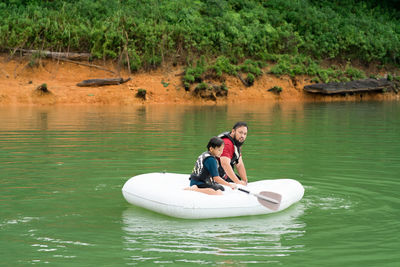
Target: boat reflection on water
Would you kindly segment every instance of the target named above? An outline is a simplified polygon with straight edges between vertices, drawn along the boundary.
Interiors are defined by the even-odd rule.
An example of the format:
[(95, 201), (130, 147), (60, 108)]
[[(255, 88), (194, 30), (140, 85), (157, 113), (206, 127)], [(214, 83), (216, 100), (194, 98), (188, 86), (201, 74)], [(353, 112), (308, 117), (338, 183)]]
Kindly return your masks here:
[(209, 264), (265, 263), (280, 262), (283, 256), (287, 256), (303, 250), (303, 246), (298, 239), (305, 234), (305, 224), (300, 218), (305, 209), (305, 204), (298, 203), (287, 210), (274, 214), (255, 216), (215, 219), (191, 220), (179, 219), (161, 215), (133, 206), (125, 210), (122, 215), (124, 236), (123, 238), (124, 246), (130, 256), (128, 260), (132, 263), (149, 263), (164, 264), (184, 262), (188, 263)]

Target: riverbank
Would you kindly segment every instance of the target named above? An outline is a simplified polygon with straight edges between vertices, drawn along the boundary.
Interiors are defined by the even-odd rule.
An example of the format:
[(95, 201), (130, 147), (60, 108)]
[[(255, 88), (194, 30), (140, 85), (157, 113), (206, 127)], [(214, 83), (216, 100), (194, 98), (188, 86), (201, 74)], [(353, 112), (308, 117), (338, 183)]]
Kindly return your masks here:
[[(187, 92), (182, 83), (183, 67), (166, 66), (152, 71), (134, 73), (130, 74), (125, 70), (118, 71), (118, 66), (111, 62), (101, 62), (84, 63), (102, 67), (101, 69), (69, 62), (58, 61), (54, 59), (42, 59), (37, 62), (33, 62), (28, 58), (16, 58), (10, 59), (3, 54), (0, 58), (0, 106), (25, 105), (126, 105), (149, 104), (220, 104), (243, 103), (263, 103), (297, 101), (303, 102), (322, 101), (326, 102), (335, 101), (386, 100), (399, 100), (399, 96), (392, 92), (384, 93), (364, 93), (342, 96), (326, 96), (310, 94), (303, 91), (303, 86), (311, 84), (310, 77), (300, 76), (293, 79), (287, 76), (277, 77), (273, 75), (264, 74), (256, 80), (253, 86), (247, 88), (238, 78), (229, 76), (224, 77), (228, 92), (227, 97), (218, 97), (216, 101), (203, 99), (193, 95), (193, 90)], [(86, 79), (105, 78), (117, 78), (115, 77), (132, 78), (125, 84), (97, 87), (80, 87), (76, 84)], [(42, 84), (46, 84), (50, 94), (35, 94), (35, 89)], [(146, 91), (146, 99), (137, 98), (136, 94), (141, 89)], [(267, 91), (275, 86), (283, 88), (280, 94)]]

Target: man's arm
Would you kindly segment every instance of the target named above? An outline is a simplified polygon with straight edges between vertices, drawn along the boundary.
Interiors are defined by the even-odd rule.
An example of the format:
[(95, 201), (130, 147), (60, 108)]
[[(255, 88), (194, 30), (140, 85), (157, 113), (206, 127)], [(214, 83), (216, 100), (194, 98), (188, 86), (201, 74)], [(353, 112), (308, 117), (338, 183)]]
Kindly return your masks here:
[(240, 177), (241, 177), (242, 181), (244, 181), (246, 186), (248, 182), (247, 175), (244, 163), (241, 156), (240, 156), (238, 164), (236, 166), (238, 172)]
[[(246, 180), (246, 182), (242, 181), (239, 180), (239, 179), (234, 172), (230, 164), (230, 159), (227, 157), (223, 156), (221, 157), (220, 158), (221, 166), (222, 166), (225, 172), (230, 179), (237, 184), (241, 184), (245, 185), (247, 184), (247, 178), (245, 170), (244, 171), (244, 176)], [(239, 175), (243, 175), (240, 172), (238, 168)], [(243, 163), (242, 161), (243, 169), (244, 167)], [(240, 164), (240, 159), (239, 162)]]

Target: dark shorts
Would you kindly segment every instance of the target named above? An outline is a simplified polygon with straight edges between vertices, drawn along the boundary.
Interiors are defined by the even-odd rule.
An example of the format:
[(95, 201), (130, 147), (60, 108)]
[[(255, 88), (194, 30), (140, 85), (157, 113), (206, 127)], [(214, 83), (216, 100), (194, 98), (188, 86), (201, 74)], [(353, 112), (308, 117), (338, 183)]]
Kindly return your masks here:
[(219, 190), (224, 191), (224, 187), (223, 186), (216, 183), (211, 184), (205, 183), (201, 181), (190, 180), (190, 186), (195, 185), (199, 188), (211, 188), (215, 190), (215, 191)]

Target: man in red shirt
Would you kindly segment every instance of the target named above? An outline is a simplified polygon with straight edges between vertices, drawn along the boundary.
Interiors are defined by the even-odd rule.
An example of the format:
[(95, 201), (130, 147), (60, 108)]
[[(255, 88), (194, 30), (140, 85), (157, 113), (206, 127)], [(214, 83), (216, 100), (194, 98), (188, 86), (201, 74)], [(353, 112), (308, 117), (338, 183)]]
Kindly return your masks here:
[[(219, 171), (220, 177), (224, 178), (229, 182), (233, 182), (237, 184), (247, 185), (248, 180), (244, 163), (241, 154), (241, 147), (247, 137), (248, 127), (246, 122), (237, 122), (232, 128), (231, 132), (226, 132), (219, 135), (219, 137), (223, 139), (225, 145), (222, 153), (219, 159), (220, 165)], [(238, 172), (238, 176), (234, 171), (235, 165)]]

